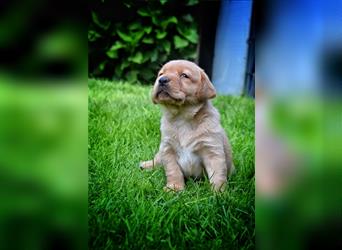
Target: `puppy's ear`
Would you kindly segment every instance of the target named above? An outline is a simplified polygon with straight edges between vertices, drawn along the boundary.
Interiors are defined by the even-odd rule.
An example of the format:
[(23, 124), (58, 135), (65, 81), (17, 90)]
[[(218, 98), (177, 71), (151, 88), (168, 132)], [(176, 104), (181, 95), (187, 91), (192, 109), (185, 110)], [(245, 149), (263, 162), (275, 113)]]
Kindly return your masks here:
[(215, 97), (216, 97), (216, 91), (213, 85), (209, 79), (206, 73), (201, 69), (201, 85), (198, 92), (197, 91), (197, 96), (199, 100), (204, 100), (211, 99)]

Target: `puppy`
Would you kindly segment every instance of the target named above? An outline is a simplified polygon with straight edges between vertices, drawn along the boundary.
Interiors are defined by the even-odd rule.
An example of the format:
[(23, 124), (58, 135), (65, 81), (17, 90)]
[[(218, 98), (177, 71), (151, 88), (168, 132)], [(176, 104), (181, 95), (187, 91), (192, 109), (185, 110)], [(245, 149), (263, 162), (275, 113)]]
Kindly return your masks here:
[(160, 70), (152, 91), (152, 99), (154, 104), (160, 104), (163, 114), (161, 121), (161, 141), (159, 151), (152, 160), (140, 163), (140, 167), (144, 169), (148, 169), (160, 164), (164, 166), (167, 179), (167, 183), (165, 189), (177, 191), (184, 189), (185, 185), (184, 178), (194, 177), (198, 178), (206, 173), (212, 186), (215, 191), (223, 191), (227, 181), (227, 175), (231, 173), (234, 169), (230, 144), (224, 130), (220, 124), (220, 117), (218, 112), (213, 106), (210, 100), (216, 96), (216, 91), (205, 72), (195, 64), (189, 61), (183, 60), (174, 60), (165, 64)]

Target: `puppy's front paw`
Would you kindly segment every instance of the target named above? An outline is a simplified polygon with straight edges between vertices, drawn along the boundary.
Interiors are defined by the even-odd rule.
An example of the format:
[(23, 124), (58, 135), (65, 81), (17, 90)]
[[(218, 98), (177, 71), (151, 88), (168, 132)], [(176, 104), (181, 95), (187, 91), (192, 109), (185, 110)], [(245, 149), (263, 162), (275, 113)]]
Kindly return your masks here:
[(227, 183), (225, 182), (221, 182), (217, 183), (212, 183), (212, 190), (215, 192), (224, 192), (226, 188)]
[(164, 191), (168, 192), (171, 191), (180, 191), (184, 190), (184, 185), (178, 184), (168, 183), (170, 184), (168, 184), (164, 187)]
[(140, 169), (144, 169), (145, 168), (144, 165), (145, 167), (145, 162), (139, 162), (139, 167)]
[(153, 160), (149, 160), (151, 161), (144, 161), (139, 163), (139, 168), (142, 169), (151, 169), (154, 167), (154, 163)]

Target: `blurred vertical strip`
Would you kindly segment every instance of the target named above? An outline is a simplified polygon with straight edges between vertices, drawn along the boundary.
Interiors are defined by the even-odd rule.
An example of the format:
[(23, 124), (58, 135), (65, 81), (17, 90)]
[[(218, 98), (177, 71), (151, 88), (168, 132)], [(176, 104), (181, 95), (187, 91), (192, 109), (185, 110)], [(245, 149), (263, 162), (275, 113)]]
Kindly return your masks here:
[(0, 249), (84, 249), (87, 245), (87, 87), (87, 48), (85, 14), (84, 2), (71, 1), (13, 0), (15, 1), (0, 1), (0, 201)]
[(342, 178), (342, 98), (342, 2), (334, 0), (328, 1), (291, 0), (287, 1), (273, 0), (257, 0), (256, 5), (257, 12), (256, 75), (256, 218), (257, 245), (259, 249), (340, 249), (342, 245), (341, 237), (342, 227), (342, 197), (340, 189)]

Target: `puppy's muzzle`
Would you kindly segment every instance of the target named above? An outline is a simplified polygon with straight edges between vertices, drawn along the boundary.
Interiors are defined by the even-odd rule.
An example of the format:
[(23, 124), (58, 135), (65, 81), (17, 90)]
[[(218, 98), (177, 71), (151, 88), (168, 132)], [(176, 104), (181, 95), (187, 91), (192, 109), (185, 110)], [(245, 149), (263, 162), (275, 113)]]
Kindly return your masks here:
[(159, 83), (159, 88), (162, 88), (167, 87), (168, 83), (169, 83), (170, 79), (164, 76), (163, 76), (161, 77), (160, 77), (158, 81)]

